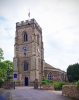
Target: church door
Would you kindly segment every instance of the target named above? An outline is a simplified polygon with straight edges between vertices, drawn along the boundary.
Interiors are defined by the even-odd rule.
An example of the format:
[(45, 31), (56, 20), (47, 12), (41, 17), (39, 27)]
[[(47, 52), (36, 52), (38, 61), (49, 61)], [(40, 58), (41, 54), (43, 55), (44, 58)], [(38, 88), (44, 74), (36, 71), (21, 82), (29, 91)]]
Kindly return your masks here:
[(25, 77), (25, 86), (28, 86), (28, 77)]

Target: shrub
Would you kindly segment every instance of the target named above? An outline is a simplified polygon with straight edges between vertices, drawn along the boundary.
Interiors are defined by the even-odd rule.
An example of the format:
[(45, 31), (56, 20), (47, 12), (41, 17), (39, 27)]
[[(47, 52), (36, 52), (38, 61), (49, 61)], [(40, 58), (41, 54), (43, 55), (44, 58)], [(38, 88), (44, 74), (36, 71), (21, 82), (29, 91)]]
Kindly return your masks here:
[(42, 82), (42, 84), (53, 84), (53, 81), (51, 80), (49, 80), (43, 77)]
[(2, 87), (3, 81), (0, 77), (0, 89)]
[(58, 82), (54, 82), (54, 89), (57, 90), (58, 90), (59, 85)]
[(60, 85), (60, 89), (62, 89), (62, 86), (65, 85), (65, 82), (61, 82), (59, 83)]
[(65, 85), (65, 82), (53, 82), (53, 80), (49, 80), (47, 79), (43, 76), (42, 80), (42, 84), (54, 84), (54, 89), (57, 90), (62, 90), (62, 86)]
[(79, 87), (79, 80), (76, 82), (76, 86)]
[(42, 81), (42, 84), (47, 84), (47, 82), (46, 81)]
[(53, 80), (49, 80), (43, 77), (42, 82), (42, 84), (54, 84), (54, 89), (57, 90), (62, 90), (62, 86), (66, 84), (65, 82), (53, 82)]
[(65, 85), (65, 82), (54, 82), (54, 89), (57, 90), (62, 90), (62, 86)]
[(52, 80), (48, 80), (48, 84), (53, 84), (53, 81)]

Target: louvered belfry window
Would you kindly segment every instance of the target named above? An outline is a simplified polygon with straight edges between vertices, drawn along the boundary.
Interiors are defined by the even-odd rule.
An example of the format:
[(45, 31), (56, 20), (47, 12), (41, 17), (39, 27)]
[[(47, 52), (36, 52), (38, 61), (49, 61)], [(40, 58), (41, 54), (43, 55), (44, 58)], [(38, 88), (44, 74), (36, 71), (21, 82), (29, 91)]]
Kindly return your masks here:
[(24, 71), (28, 71), (28, 64), (25, 60), (24, 65)]
[(26, 32), (24, 34), (24, 42), (28, 41), (28, 36)]

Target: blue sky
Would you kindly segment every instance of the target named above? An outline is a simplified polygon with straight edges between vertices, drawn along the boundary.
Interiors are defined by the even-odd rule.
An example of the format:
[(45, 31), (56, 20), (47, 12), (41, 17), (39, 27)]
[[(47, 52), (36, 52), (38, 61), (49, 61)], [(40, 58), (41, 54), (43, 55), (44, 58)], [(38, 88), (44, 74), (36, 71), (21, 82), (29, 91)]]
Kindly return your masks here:
[(8, 60), (6, 59), (13, 61), (14, 51), (14, 42), (16, 22), (24, 21), (28, 19), (28, 9), (30, 9), (31, 18), (35, 18), (36, 20), (42, 28), (42, 32), (44, 45), (44, 57), (46, 62), (57, 68), (59, 68), (65, 71), (70, 64), (79, 63), (79, 0), (0, 0), (0, 47), (3, 49), (4, 53), (4, 60)]

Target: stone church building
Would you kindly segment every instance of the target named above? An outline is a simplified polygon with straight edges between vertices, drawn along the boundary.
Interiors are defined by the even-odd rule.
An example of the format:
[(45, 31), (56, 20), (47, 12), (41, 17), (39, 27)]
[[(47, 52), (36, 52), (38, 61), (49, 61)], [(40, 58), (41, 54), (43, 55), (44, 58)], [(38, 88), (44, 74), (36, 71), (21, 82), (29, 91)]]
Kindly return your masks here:
[(31, 20), (27, 20), (24, 22), (25, 21), (17, 22), (16, 25), (15, 39), (14, 50), (14, 56), (13, 60), (14, 64), (13, 79), (14, 80), (16, 84), (21, 84), (25, 86), (32, 85), (36, 78), (37, 80), (38, 78), (38, 82), (41, 82), (43, 74), (47, 79), (52, 80), (56, 80), (65, 81), (66, 77), (66, 73), (63, 71), (52, 66), (45, 62), (44, 57), (44, 49), (42, 35), (42, 29), (36, 21), (35, 19), (29, 19)]

